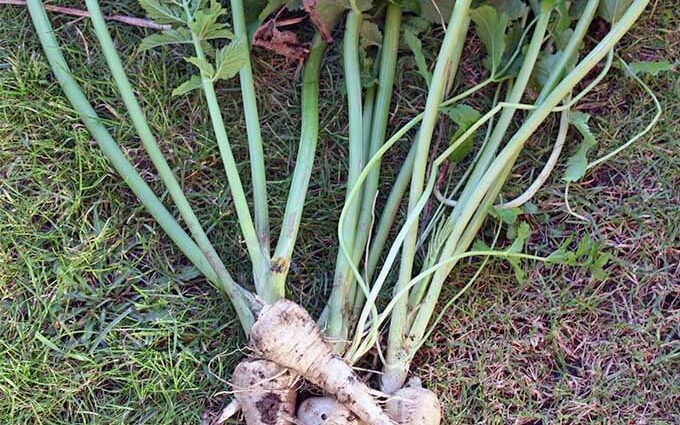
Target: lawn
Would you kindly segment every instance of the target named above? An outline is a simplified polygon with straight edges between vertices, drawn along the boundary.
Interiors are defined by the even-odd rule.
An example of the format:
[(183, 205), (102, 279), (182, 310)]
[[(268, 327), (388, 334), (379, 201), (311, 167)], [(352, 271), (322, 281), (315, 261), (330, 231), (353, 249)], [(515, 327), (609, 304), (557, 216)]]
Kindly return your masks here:
[[(0, 4), (0, 422), (8, 424), (197, 424), (204, 412), (217, 411), (229, 398), (227, 380), (246, 345), (228, 300), (206, 282), (171, 243), (108, 164), (55, 83), (35, 37), (25, 9)], [(645, 78), (665, 109), (659, 124), (631, 148), (591, 171), (581, 183), (569, 187), (569, 206), (586, 220), (568, 213), (559, 173), (546, 184), (522, 218), (531, 225), (530, 253), (548, 254), (571, 235), (576, 241), (588, 236), (612, 257), (603, 280), (577, 269), (526, 263), (527, 281), (518, 284), (507, 262), (491, 261), (476, 284), (449, 310), (412, 367), (442, 398), (448, 424), (680, 424), (680, 161), (677, 156), (680, 138), (680, 79), (676, 70)], [(239, 282), (248, 281), (249, 264), (203, 101), (199, 96), (171, 97), (171, 90), (187, 76), (187, 68), (175, 50), (136, 54), (134, 49), (148, 30), (117, 24), (109, 25), (153, 128), (209, 236)], [(329, 291), (336, 252), (336, 224), (344, 198), (347, 133), (338, 46), (329, 52), (322, 73), (321, 138), (288, 288), (290, 297), (317, 312)], [(272, 216), (276, 226), (282, 215), (299, 134), (299, 69), (295, 64), (257, 50), (255, 68), (264, 133)], [(166, 197), (117, 96), (87, 19), (50, 15), (73, 72), (116, 139), (157, 193)], [(590, 113), (601, 156), (641, 129), (653, 115), (654, 105), (635, 82), (614, 69), (603, 83), (583, 100), (579, 109)], [(619, 54), (628, 61), (667, 60), (677, 65), (680, 57), (680, 13), (675, 0), (656, 0), (623, 42)], [(395, 128), (422, 108), (426, 93), (412, 59), (404, 56), (396, 82), (399, 92), (389, 125)], [(237, 84), (232, 81), (220, 85), (219, 95), (237, 158), (246, 158), (245, 127)], [(446, 290), (453, 293), (476, 270), (477, 259), (457, 267)], [(134, 1), (110, 3), (107, 12), (139, 16), (141, 12)], [(514, 194), (526, 185), (520, 164), (506, 190)], [(530, 144), (531, 155), (544, 158), (549, 150), (537, 136)], [(469, 47), (468, 69), (475, 70), (474, 47)], [(425, 53), (432, 57), (436, 43), (434, 35)], [(489, 222), (483, 236), (494, 231), (495, 223)], [(403, 150), (389, 159), (396, 165)]]

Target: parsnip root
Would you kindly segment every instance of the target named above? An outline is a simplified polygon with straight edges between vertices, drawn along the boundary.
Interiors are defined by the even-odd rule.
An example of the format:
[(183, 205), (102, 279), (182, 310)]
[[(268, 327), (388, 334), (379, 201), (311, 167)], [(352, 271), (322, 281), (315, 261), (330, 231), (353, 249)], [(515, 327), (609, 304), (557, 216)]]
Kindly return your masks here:
[(298, 425), (366, 425), (357, 416), (331, 397), (313, 397), (303, 401), (298, 409), (297, 415)]
[(258, 359), (259, 360), (245, 360), (238, 364), (233, 373), (232, 380), (236, 399), (240, 405), (248, 425), (289, 425), (295, 412), (296, 397), (297, 393), (293, 387), (294, 378), (289, 371), (270, 361)]
[(343, 405), (369, 425), (393, 425), (394, 423), (383, 411), (371, 395), (369, 389), (354, 373), (350, 366), (335, 354), (334, 350), (323, 338), (320, 330), (305, 309), (288, 300), (279, 300), (274, 304), (263, 309), (251, 330), (250, 337), (252, 346), (262, 357), (294, 371), (312, 383), (320, 387), (327, 393), (336, 397), (337, 401)]
[(395, 392), (391, 398), (387, 400), (385, 412), (400, 425), (439, 425), (441, 422), (441, 407), (438, 398), (435, 393), (421, 386), (420, 380), (412, 378), (407, 385), (407, 386)]

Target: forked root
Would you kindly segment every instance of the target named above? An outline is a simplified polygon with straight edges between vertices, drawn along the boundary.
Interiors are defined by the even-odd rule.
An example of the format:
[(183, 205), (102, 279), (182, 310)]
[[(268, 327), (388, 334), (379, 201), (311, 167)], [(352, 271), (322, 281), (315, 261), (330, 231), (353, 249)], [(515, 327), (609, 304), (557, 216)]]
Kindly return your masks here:
[(327, 393), (336, 397), (337, 401), (346, 407), (358, 417), (369, 425), (393, 425), (394, 423), (383, 411), (371, 395), (369, 389), (354, 373), (350, 366), (335, 354), (334, 350), (323, 338), (320, 330), (305, 309), (288, 300), (279, 300), (274, 304), (263, 309), (251, 330), (250, 336), (251, 344), (262, 357), (294, 371), (312, 383), (320, 387)]
[(233, 373), (232, 380), (236, 399), (240, 405), (248, 425), (289, 425), (294, 414), (297, 394), (293, 385), (295, 379), (289, 371), (270, 361), (259, 359), (257, 360), (245, 360), (238, 364)]

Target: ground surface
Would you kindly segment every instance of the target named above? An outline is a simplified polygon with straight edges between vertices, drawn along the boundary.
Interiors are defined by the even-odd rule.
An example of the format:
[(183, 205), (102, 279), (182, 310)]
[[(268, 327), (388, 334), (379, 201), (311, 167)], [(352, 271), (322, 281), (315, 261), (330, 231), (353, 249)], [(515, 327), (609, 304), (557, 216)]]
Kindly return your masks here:
[[(0, 421), (7, 424), (144, 424), (197, 423), (203, 410), (217, 409), (229, 397), (220, 393), (244, 343), (226, 300), (194, 272), (108, 166), (56, 86), (33, 36), (26, 12), (3, 4), (0, 13)], [(555, 177), (538, 196), (534, 213), (524, 217), (532, 226), (531, 252), (547, 253), (569, 235), (591, 235), (614, 257), (605, 280), (595, 280), (586, 272), (528, 264), (529, 281), (518, 285), (506, 263), (492, 262), (478, 282), (450, 311), (414, 364), (418, 374), (443, 397), (448, 423), (531, 424), (680, 424), (680, 254), (677, 241), (680, 222), (680, 161), (676, 158), (680, 136), (680, 78), (668, 73), (647, 79), (666, 110), (658, 126), (631, 149), (590, 173), (584, 182), (571, 188), (571, 206), (590, 220), (586, 223), (567, 214), (562, 197), (564, 185)], [(195, 96), (172, 98), (170, 92), (186, 70), (169, 51), (130, 57), (127, 66), (144, 102), (152, 124), (203, 221), (211, 225), (210, 236), (240, 281), (247, 281), (247, 259), (236, 235), (236, 220), (201, 101)], [(343, 198), (344, 119), (337, 70), (337, 53), (331, 52), (324, 70), (321, 141), (291, 281), (291, 297), (317, 309), (333, 269), (335, 224)], [(292, 66), (263, 55), (256, 64), (263, 114), (273, 214), (280, 217), (297, 137), (299, 95)], [(99, 112), (111, 118), (110, 127), (149, 182), (160, 188), (106, 75), (88, 22), (61, 17), (53, 20), (69, 61)], [(582, 106), (594, 115), (600, 154), (619, 144), (649, 120), (653, 106), (640, 88), (616, 71)], [(621, 55), (628, 60), (678, 60), (680, 53), (679, 12), (674, 0), (657, 0), (623, 44)], [(225, 85), (219, 92), (238, 154), (243, 159), (243, 117), (239, 115), (236, 86)], [(415, 72), (401, 72), (397, 85), (410, 95), (390, 123), (395, 125), (424, 99)], [(144, 31), (113, 24), (114, 36), (128, 58)], [(474, 271), (474, 262), (452, 274), (451, 293)], [(139, 15), (134, 3), (121, 2), (115, 12)]]

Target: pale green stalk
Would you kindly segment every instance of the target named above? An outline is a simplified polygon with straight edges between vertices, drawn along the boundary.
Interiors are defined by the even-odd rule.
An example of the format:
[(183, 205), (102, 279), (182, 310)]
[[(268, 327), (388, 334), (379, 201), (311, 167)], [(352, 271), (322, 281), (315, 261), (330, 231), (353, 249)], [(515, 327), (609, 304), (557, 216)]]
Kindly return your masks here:
[(536, 104), (540, 104), (555, 86), (568, 68), (570, 62), (575, 59), (578, 51), (597, 11), (600, 0), (588, 0), (568, 42), (561, 54), (557, 63), (553, 67), (537, 99)]
[[(240, 177), (235, 159), (231, 148), (215, 90), (214, 83), (211, 77), (201, 72), (201, 82), (213, 128), (232, 196), (242, 234), (252, 263), (254, 281), (257, 293), (268, 303), (278, 299), (278, 295), (272, 292), (273, 287), (269, 283), (269, 260), (260, 243), (255, 229), (247, 200)], [(198, 59), (204, 62), (208, 61), (200, 41), (192, 30), (193, 46)], [(187, 19), (193, 19), (186, 3), (184, 5)]]
[[(410, 186), (408, 212), (413, 211), (423, 191), (423, 187), (428, 160), (430, 144), (439, 113), (439, 106), (443, 99), (447, 82), (451, 74), (455, 74), (459, 62), (461, 49), (457, 46), (464, 43), (470, 20), (469, 13), (471, 0), (457, 0), (454, 7), (449, 23), (438, 57), (429, 90), (423, 118), (416, 142), (418, 146), (415, 156)], [(395, 306), (388, 336), (386, 363), (384, 367), (384, 373), (381, 378), (381, 389), (389, 394), (402, 387), (405, 376), (394, 379), (392, 374), (393, 366), (400, 364), (403, 354), (403, 339), (405, 335), (404, 325), (406, 320), (408, 297), (403, 297)], [(418, 219), (409, 229), (403, 245), (402, 250), (398, 281), (393, 291), (398, 292), (411, 278), (415, 257), (418, 232)], [(459, 55), (454, 57), (455, 52)]]
[[(476, 232), (487, 211), (478, 207), (486, 202), (493, 202), (496, 198), (504, 180), (525, 143), (538, 128), (545, 119), (572, 90), (611, 50), (633, 25), (649, 2), (649, 0), (634, 0), (620, 20), (612, 26), (610, 31), (580, 63), (575, 66), (550, 93), (545, 99), (527, 118), (489, 167), (477, 184), (472, 196), (468, 201), (468, 205), (460, 216), (458, 229), (454, 232), (462, 236), (454, 249), (445, 251), (441, 258), (445, 258), (466, 249), (461, 242), (469, 243), (472, 239), (469, 235)], [(455, 262), (452, 262), (435, 273), (428, 293), (417, 315), (409, 334), (409, 339), (421, 340), (433, 311), (441, 288)], [(466, 236), (461, 235), (461, 228), (466, 228)]]
[[(489, 141), (484, 147), (479, 159), (475, 165), (466, 185), (458, 200), (459, 207), (455, 208), (452, 214), (451, 221), (457, 223), (458, 217), (471, 195), (476, 183), (487, 169), (502, 142), (515, 114), (515, 109), (504, 109), (499, 117)], [(546, 11), (542, 10), (538, 15), (536, 25), (519, 72), (506, 98), (506, 103), (518, 103), (522, 98), (534, 69), (536, 61), (541, 50), (550, 19), (552, 8)]]
[[(266, 170), (264, 160), (263, 145), (252, 70), (252, 63), (248, 54), (248, 59), (239, 71), (240, 84), (243, 102), (243, 111), (245, 116), (249, 151), (249, 157), (253, 188), (253, 204), (255, 228), (262, 248), (268, 258), (270, 254), (270, 236), (268, 202), (266, 183)], [(243, 0), (230, 0), (233, 25), (233, 31), (237, 39), (241, 39), (248, 47), (249, 52), (250, 47), (244, 11)], [(281, 287), (270, 288), (272, 298), (283, 298), (285, 294), (285, 288)]]
[(300, 142), (286, 206), (282, 222), (282, 226), (272, 260), (272, 281), (274, 287), (284, 287), (286, 277), (289, 269), (291, 257), (299, 229), (305, 199), (313, 167), (319, 131), (319, 86), (321, 65), (326, 46), (320, 35), (315, 34), (309, 56), (304, 66), (302, 82), (302, 109)]
[[(349, 163), (347, 181), (347, 196), (355, 185), (364, 165), (362, 95), (361, 74), (358, 51), (359, 43), (359, 38), (363, 17), (360, 11), (353, 9), (347, 15), (343, 46), (343, 58), (348, 104), (349, 138)], [(328, 305), (329, 311), (326, 333), (328, 337), (340, 340), (346, 339), (347, 334), (347, 325), (352, 308), (348, 295), (350, 291), (350, 271), (352, 255), (347, 259), (341, 250), (338, 250), (333, 286)], [(346, 204), (348, 208), (347, 219), (338, 230), (348, 246), (353, 247), (355, 238), (356, 228), (362, 199), (349, 203), (346, 196)]]
[[(402, 12), (400, 6), (389, 2), (386, 9), (383, 39), (379, 64), (378, 84), (376, 97), (373, 106), (371, 127), (363, 130), (369, 135), (368, 151), (366, 157), (371, 159), (382, 145), (385, 139), (393, 90), (401, 25)], [(378, 162), (366, 180), (362, 197), (362, 204), (356, 232), (357, 236), (353, 250), (356, 265), (364, 254), (374, 213), (374, 204), (378, 189), (380, 174), (380, 162)], [(363, 304), (364, 296), (363, 291), (357, 290), (354, 296), (349, 298), (353, 305), (353, 317), (357, 317)], [(392, 219), (380, 225), (389, 229), (396, 214), (383, 215), (387, 221), (391, 215)], [(389, 203), (382, 208), (384, 213), (392, 208)], [(377, 246), (373, 244), (369, 256)], [(396, 203), (398, 207), (401, 195)], [(349, 269), (350, 278), (354, 278)], [(368, 113), (365, 109), (364, 116)], [(371, 282), (368, 277), (366, 282)]]
[[(371, 147), (371, 134), (374, 109), (376, 86), (372, 85), (366, 89), (362, 108), (363, 116), (363, 122), (362, 126), (363, 136), (363, 142), (362, 140), (364, 158), (369, 158), (372, 156)], [(356, 228), (356, 235), (352, 252), (352, 262), (355, 266), (359, 264), (365, 252), (368, 234), (371, 230), (371, 221), (373, 210), (369, 211), (370, 216), (367, 221), (364, 216), (365, 194), (361, 194), (363, 200)], [(352, 300), (355, 300), (357, 295), (357, 287), (353, 274), (350, 267), (346, 267), (345, 274), (350, 282), (347, 298), (348, 302), (353, 305)], [(374, 201), (370, 204), (373, 208)], [(353, 316), (345, 320), (350, 320)], [(366, 231), (366, 235), (362, 234)], [(358, 292), (363, 293), (363, 290)]]
[[(149, 126), (125, 72), (120, 57), (115, 48), (97, 0), (85, 0), (99, 42), (112, 75), (135, 128), (149, 156), (157, 170), (171, 197), (176, 205), (192, 236), (221, 281), (229, 281), (233, 280), (207, 236), (184, 194), (181, 187), (163, 155)], [(243, 303), (239, 298), (232, 302)], [(246, 308), (244, 304), (239, 308)]]
[(246, 292), (226, 274), (220, 280), (205, 254), (181, 227), (127, 159), (99, 118), (75, 80), (60, 50), (41, 1), (37, 0), (30, 0), (26, 3), (43, 49), (54, 74), (68, 99), (87, 128), (115, 169), (149, 212), (178, 247), (197, 268), (211, 281), (223, 289), (232, 301), (246, 333), (252, 325), (254, 319), (246, 301)]

